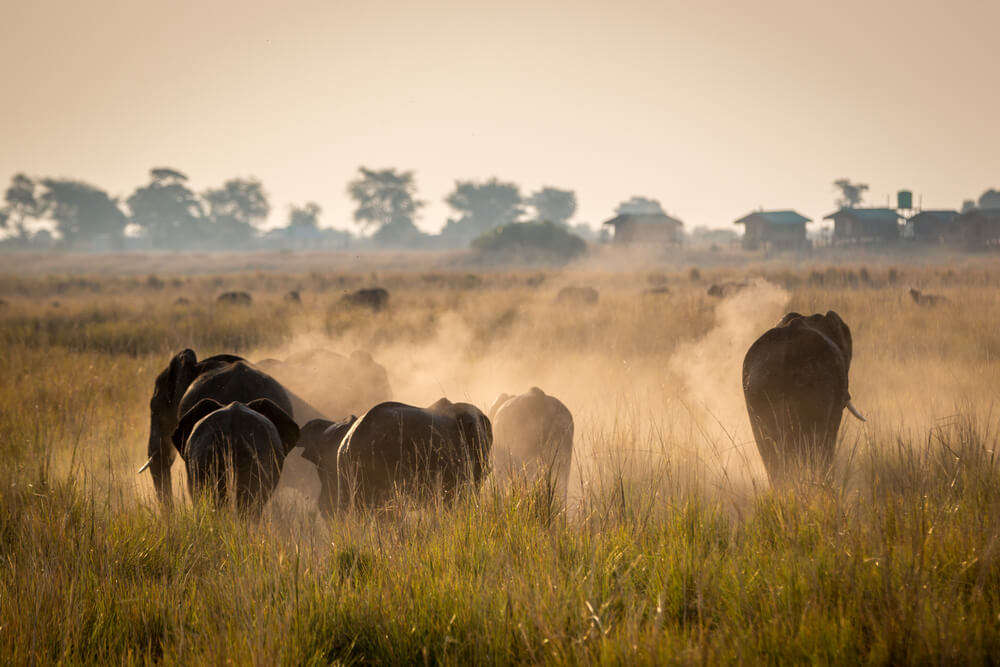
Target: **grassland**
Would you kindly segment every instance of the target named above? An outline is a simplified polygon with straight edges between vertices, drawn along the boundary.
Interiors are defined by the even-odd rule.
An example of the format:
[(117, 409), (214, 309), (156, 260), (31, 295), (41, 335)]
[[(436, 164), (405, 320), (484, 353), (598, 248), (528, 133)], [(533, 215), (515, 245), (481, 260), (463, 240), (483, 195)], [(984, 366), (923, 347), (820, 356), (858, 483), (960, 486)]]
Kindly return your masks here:
[[(301, 270), (282, 269), (280, 256), (273, 266), (194, 274), (157, 268), (157, 273), (61, 270), (57, 263), (0, 279), (0, 662), (202, 663), (815, 662), (988, 662), (1000, 655), (1000, 463), (997, 459), (1000, 374), (1000, 265), (986, 260), (925, 266), (762, 264), (677, 269), (474, 272), (436, 267), (323, 270), (317, 259)], [(485, 489), (451, 509), (432, 508), (326, 522), (278, 497), (257, 525), (186, 502), (170, 516), (161, 515), (138, 468), (144, 460), (151, 382), (172, 353), (189, 346), (202, 355), (231, 351), (257, 359), (317, 345), (344, 352), (363, 347), (387, 368), (397, 399), (424, 405), (443, 395), (485, 406), (498, 394), (540, 386), (566, 401), (578, 423), (570, 508), (549, 504), (542, 488)], [(844, 420), (836, 472), (829, 481), (776, 492), (769, 488), (751, 438), (739, 386), (741, 358), (749, 343), (787, 311), (813, 312), (836, 309), (854, 330), (851, 394), (869, 423)], [(345, 310), (337, 301), (343, 290), (378, 282), (393, 293), (388, 311)], [(554, 305), (559, 287), (590, 284), (602, 292), (596, 307)], [(708, 283), (750, 277), (763, 281), (725, 301), (705, 296)], [(251, 308), (216, 305), (216, 293), (246, 288), (256, 299)], [(912, 285), (951, 300), (934, 308), (918, 307), (905, 292)], [(301, 306), (282, 300), (291, 288), (302, 291)], [(661, 285), (671, 294), (644, 294), (645, 288)], [(183, 479), (175, 481), (175, 497), (185, 497)]]

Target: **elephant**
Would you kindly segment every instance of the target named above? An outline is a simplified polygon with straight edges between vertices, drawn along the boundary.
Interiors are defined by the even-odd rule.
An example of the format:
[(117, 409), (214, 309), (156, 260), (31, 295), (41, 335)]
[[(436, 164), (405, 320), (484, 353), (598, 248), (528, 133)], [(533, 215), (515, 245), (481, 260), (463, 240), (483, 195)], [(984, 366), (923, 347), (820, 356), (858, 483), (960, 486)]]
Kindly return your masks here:
[(217, 302), (228, 304), (248, 306), (252, 304), (252, 298), (249, 293), (242, 291), (231, 291), (220, 294), (217, 299)]
[[(139, 472), (150, 469), (158, 498), (166, 507), (172, 503), (171, 484), (171, 467), (175, 457), (171, 439), (181, 417), (204, 398), (211, 398), (224, 405), (234, 401), (247, 403), (259, 398), (269, 399), (300, 423), (323, 416), (317, 410), (287, 390), (276, 380), (267, 374), (254, 368), (242, 357), (227, 354), (217, 355), (198, 361), (194, 350), (185, 349), (174, 356), (168, 365), (156, 378), (150, 404), (150, 434), (148, 444), (148, 460)], [(308, 465), (303, 462), (300, 469)]]
[(568, 286), (559, 290), (556, 299), (556, 303), (581, 304), (593, 305), (597, 303), (599, 299), (599, 293), (595, 288), (591, 287)]
[(950, 303), (948, 298), (940, 295), (928, 294), (922, 292), (914, 288), (910, 288), (909, 293), (912, 299), (917, 305), (924, 306), (933, 306)]
[(501, 394), (490, 409), (489, 415), (493, 428), (494, 442), (492, 450), (492, 464), (494, 475), (501, 481), (507, 481), (519, 474), (527, 474), (530, 479), (549, 479), (559, 499), (565, 501), (572, 457), (574, 429), (573, 415), (562, 402), (533, 386), (528, 392), (515, 396)]
[(754, 438), (772, 485), (789, 480), (789, 473), (798, 470), (810, 470), (824, 476), (831, 468), (844, 407), (863, 422), (864, 418), (852, 404), (848, 383), (853, 344), (849, 327), (835, 311), (807, 316), (794, 312), (786, 314), (777, 326), (767, 331), (751, 345), (744, 359), (742, 374), (743, 388)]
[(299, 428), (288, 413), (271, 400), (265, 398), (255, 399), (246, 404), (234, 401), (225, 406), (211, 398), (203, 398), (181, 417), (171, 439), (186, 466), (189, 491), (192, 498), (207, 494), (219, 508), (225, 505), (231, 493), (241, 514), (259, 517), (262, 509), (277, 487), (284, 460), (299, 440)]
[(733, 282), (713, 283), (707, 290), (707, 295), (718, 298), (722, 298), (734, 295), (749, 287), (749, 283), (745, 282)]
[(347, 357), (322, 348), (313, 348), (294, 353), (283, 360), (265, 359), (254, 363), (255, 367), (273, 376), (287, 388), (296, 392), (322, 413), (333, 418), (341, 418), (350, 414), (361, 414), (373, 405), (392, 399), (392, 393), (385, 368), (380, 365), (366, 352), (357, 349)]
[(295, 304), (302, 304), (301, 293), (297, 290), (293, 290), (286, 293), (283, 298), (285, 302)]
[(344, 294), (342, 298), (342, 302), (349, 305), (367, 307), (377, 312), (387, 307), (389, 298), (389, 293), (385, 288), (378, 287), (359, 289), (353, 292)]
[(358, 418), (352, 416), (339, 422), (315, 420), (303, 426), (300, 442), (304, 448), (304, 457), (316, 464), (321, 480), (320, 511), (329, 516), (356, 506), (367, 509), (383, 509), (398, 491), (425, 502), (439, 490), (446, 502), (450, 502), (462, 487), (478, 488), (487, 472), (493, 437), (489, 418), (475, 406), (465, 403), (453, 403), (443, 398), (425, 409), (396, 402), (379, 403)]

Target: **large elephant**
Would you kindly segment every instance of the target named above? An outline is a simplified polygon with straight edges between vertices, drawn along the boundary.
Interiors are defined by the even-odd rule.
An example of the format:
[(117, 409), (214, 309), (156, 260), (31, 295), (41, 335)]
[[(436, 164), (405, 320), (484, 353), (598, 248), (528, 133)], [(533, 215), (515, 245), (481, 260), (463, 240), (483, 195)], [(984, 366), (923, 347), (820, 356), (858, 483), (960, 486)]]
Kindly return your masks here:
[(492, 451), (493, 473), (503, 483), (518, 475), (526, 475), (528, 479), (548, 479), (560, 499), (565, 500), (568, 486), (573, 447), (574, 425), (572, 414), (562, 402), (533, 386), (527, 393), (515, 396), (501, 394), (492, 406), (489, 415), (493, 428), (494, 442)]
[(175, 454), (171, 438), (182, 416), (203, 399), (211, 398), (223, 405), (235, 401), (246, 403), (262, 397), (271, 400), (300, 424), (323, 415), (287, 390), (272, 377), (254, 368), (244, 358), (234, 355), (217, 355), (198, 361), (194, 351), (186, 349), (174, 356), (167, 367), (156, 378), (150, 405), (151, 420), (147, 462), (139, 471), (150, 470), (159, 499), (166, 505), (171, 505), (171, 469)]
[(772, 484), (787, 480), (790, 472), (803, 469), (825, 474), (831, 466), (844, 407), (860, 419), (864, 419), (851, 403), (848, 381), (852, 352), (852, 339), (849, 327), (835, 311), (828, 311), (825, 315), (815, 314), (807, 317), (795, 312), (786, 314), (778, 325), (765, 333), (749, 348), (743, 363), (743, 387), (754, 438)]
[(314, 348), (293, 353), (283, 361), (276, 359), (265, 359), (254, 363), (255, 367), (269, 374), (282, 383), (285, 388), (296, 392), (325, 415), (338, 420), (350, 414), (361, 414), (372, 406), (392, 399), (392, 393), (385, 368), (376, 362), (367, 352), (356, 350), (347, 357), (322, 348)]
[(487, 471), (492, 440), (492, 429), (488, 417), (474, 406), (466, 403), (453, 403), (443, 398), (425, 409), (396, 402), (387, 402), (374, 406), (359, 418), (351, 417), (340, 422), (317, 420), (303, 426), (300, 442), (304, 448), (304, 457), (316, 464), (321, 480), (320, 510), (329, 515), (355, 505), (366, 508), (378, 508), (387, 504), (398, 491), (425, 501), (438, 490), (449, 502), (461, 486), (468, 484), (478, 488)]
[(269, 399), (256, 399), (248, 403), (232, 402), (225, 406), (210, 398), (203, 398), (181, 417), (172, 437), (173, 443), (185, 463), (190, 494), (193, 498), (206, 494), (220, 507), (225, 505), (231, 493), (240, 512), (257, 518), (277, 486), (284, 461), (299, 439), (299, 428), (288, 413)]

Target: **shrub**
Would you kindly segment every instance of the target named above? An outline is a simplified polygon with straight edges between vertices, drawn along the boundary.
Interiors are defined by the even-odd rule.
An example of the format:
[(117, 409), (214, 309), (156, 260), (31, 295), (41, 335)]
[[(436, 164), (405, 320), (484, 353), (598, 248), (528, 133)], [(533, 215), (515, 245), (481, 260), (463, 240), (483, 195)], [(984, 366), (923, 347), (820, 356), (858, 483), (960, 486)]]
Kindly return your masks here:
[(565, 226), (547, 222), (512, 223), (498, 227), (476, 238), (472, 243), (472, 247), (485, 253), (530, 258), (541, 255), (552, 259), (570, 260), (586, 252), (586, 241), (572, 233)]

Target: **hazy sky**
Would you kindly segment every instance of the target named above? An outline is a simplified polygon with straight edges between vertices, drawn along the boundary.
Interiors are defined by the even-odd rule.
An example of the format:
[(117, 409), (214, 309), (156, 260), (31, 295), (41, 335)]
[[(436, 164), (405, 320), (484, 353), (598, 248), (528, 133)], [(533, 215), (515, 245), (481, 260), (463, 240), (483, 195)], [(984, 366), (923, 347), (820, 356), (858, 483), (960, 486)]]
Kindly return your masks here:
[(431, 231), (440, 227), (450, 212), (441, 201), (457, 179), (513, 179), (525, 193), (547, 184), (576, 190), (579, 204), (576, 221), (600, 222), (633, 193), (656, 198), (688, 225), (724, 226), (756, 207), (796, 209), (813, 218), (833, 210), (832, 179), (847, 177), (869, 183), (873, 205), (902, 186), (922, 195), (924, 207), (954, 207), (1000, 181), (1000, 1), (900, 2), (765, 0), (754, 2), (380, 2), (114, 1), (0, 0), (0, 180), (17, 173), (81, 178), (126, 197), (154, 165), (185, 170), (198, 190), (239, 174), (259, 176), (272, 198), (272, 223), (284, 222), (288, 204), (315, 200), (324, 207), (323, 224), (348, 227), (352, 208), (344, 187), (359, 165), (414, 169), (422, 198), (429, 202), (417, 224)]

